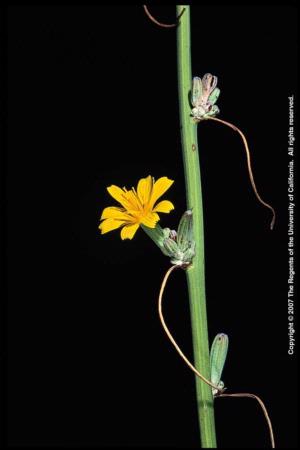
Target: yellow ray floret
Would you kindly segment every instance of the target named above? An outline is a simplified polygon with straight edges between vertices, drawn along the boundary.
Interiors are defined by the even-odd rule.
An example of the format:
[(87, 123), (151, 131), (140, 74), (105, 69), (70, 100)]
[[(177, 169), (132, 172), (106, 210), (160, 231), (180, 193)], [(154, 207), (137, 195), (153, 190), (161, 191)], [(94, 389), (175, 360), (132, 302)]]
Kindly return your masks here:
[(106, 233), (122, 226), (121, 235), (121, 239), (132, 239), (140, 225), (142, 224), (150, 228), (155, 228), (156, 224), (160, 219), (158, 213), (168, 213), (175, 207), (169, 200), (163, 200), (156, 204), (157, 200), (170, 188), (174, 181), (162, 176), (156, 181), (150, 176), (140, 179), (136, 191), (134, 187), (129, 191), (125, 187), (121, 188), (115, 185), (111, 185), (107, 189), (109, 193), (122, 207), (111, 206), (104, 209), (101, 216), (99, 228), (102, 234)]

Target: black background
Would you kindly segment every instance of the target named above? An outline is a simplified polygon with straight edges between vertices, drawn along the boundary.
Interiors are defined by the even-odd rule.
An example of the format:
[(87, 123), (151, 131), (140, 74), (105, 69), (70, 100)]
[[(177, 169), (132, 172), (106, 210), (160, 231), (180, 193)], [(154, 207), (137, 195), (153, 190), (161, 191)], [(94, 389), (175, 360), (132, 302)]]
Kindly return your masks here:
[[(169, 262), (140, 229), (132, 241), (121, 241), (118, 230), (101, 237), (98, 227), (102, 209), (115, 203), (105, 190), (110, 184), (131, 187), (143, 176), (167, 176), (176, 181), (165, 197), (175, 203), (175, 212), (161, 217), (161, 225), (175, 228), (186, 204), (178, 116), (175, 31), (156, 27), (138, 6), (12, 7), (8, 11), (8, 133), (7, 176), (8, 358), (7, 439), (10, 446), (115, 447), (150, 447), (199, 448), (194, 377), (170, 345), (159, 324), (156, 308), (159, 285)], [(210, 72), (219, 76), (221, 117), (237, 125), (245, 132), (251, 148), (255, 178), (261, 196), (275, 207), (278, 216), (273, 233), (269, 229), (271, 213), (257, 202), (249, 182), (242, 143), (238, 135), (225, 126), (208, 121), (198, 126), (205, 210), (207, 302), (210, 340), (220, 331), (230, 335), (229, 354), (223, 378), (230, 392), (252, 392), (262, 397), (270, 411), (278, 447), (296, 447), (296, 358), (287, 355), (287, 150), (288, 96), (296, 93), (296, 11), (293, 7), (267, 6), (192, 6), (193, 75)], [(225, 448), (259, 448), (269, 446), (267, 427), (259, 407), (250, 399), (218, 399), (215, 404), (219, 446)], [(188, 304), (184, 271), (175, 272), (166, 291), (165, 313), (169, 325), (186, 354), (192, 355)], [(174, 8), (153, 6), (151, 12), (163, 21), (174, 21)]]

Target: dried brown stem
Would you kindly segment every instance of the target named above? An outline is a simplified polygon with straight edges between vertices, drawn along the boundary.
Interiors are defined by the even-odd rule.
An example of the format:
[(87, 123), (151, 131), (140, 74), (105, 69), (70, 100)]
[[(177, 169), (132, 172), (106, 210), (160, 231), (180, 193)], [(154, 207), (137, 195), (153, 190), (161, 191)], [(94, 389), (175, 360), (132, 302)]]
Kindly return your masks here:
[(262, 400), (257, 396), (253, 394), (249, 393), (235, 393), (229, 394), (231, 393), (224, 394), (226, 393), (216, 394), (216, 398), (223, 397), (231, 398), (233, 397), (240, 398), (247, 397), (255, 399), (259, 404), (261, 407), (266, 420), (268, 425), (270, 437), (272, 448), (275, 448), (275, 442), (273, 430), (271, 421), (266, 408)]
[(166, 24), (158, 21), (149, 11), (148, 7), (145, 5), (143, 5), (144, 10), (149, 19), (157, 25), (164, 28), (172, 28), (176, 27), (180, 18), (184, 12), (184, 8), (178, 17), (176, 19), (176, 23), (170, 24)]
[(247, 160), (247, 164), (249, 175), (250, 181), (254, 192), (259, 202), (272, 211), (273, 216), (270, 225), (270, 229), (273, 230), (274, 225), (276, 216), (274, 208), (263, 200), (262, 199), (258, 193), (255, 183), (251, 165), (251, 161), (250, 152), (247, 141), (244, 134), (243, 134), (241, 130), (234, 125), (228, 122), (218, 118), (214, 117), (210, 117), (209, 120), (213, 120), (223, 124), (231, 128), (235, 131), (238, 132), (241, 137), (243, 141), (246, 153)]

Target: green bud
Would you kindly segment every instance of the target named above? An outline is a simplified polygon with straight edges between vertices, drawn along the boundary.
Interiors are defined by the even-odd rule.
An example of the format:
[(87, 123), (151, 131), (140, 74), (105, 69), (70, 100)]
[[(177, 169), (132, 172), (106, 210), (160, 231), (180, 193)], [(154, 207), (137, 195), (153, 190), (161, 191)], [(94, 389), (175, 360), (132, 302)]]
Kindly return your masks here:
[[(227, 356), (229, 340), (227, 335), (223, 333), (220, 333), (216, 335), (211, 347), (210, 358), (211, 379), (212, 383), (222, 389), (224, 388), (224, 384), (221, 380), (221, 378), (226, 359)], [(219, 392), (214, 388), (212, 390), (214, 396)]]
[(177, 235), (177, 242), (179, 247), (181, 251), (185, 252), (189, 247), (190, 249), (191, 244), (193, 241), (193, 219), (192, 210), (187, 210), (183, 215), (179, 223)]
[(167, 228), (162, 229), (158, 223), (155, 228), (149, 228), (144, 225), (140, 225), (147, 234), (155, 243), (159, 247), (163, 254), (171, 258), (171, 263), (177, 265), (184, 267), (190, 265), (195, 254), (195, 243), (193, 237), (193, 230), (192, 211), (188, 210), (183, 215), (179, 223), (178, 232)]
[(171, 258), (171, 263), (176, 265), (185, 266), (191, 264), (192, 260), (195, 255), (195, 242), (193, 238), (193, 228), (192, 211), (188, 209), (183, 215), (180, 221), (177, 233), (171, 230), (168, 238), (164, 240), (164, 248), (165, 250)]
[(215, 88), (210, 95), (208, 99), (209, 103), (212, 105), (214, 105), (218, 99), (218, 98), (220, 94), (220, 90), (219, 88)]
[(202, 80), (198, 77), (194, 77), (193, 80), (191, 102), (192, 108), (191, 115), (196, 123), (214, 116), (219, 113), (219, 108), (215, 104), (217, 101), (220, 94), (220, 89), (216, 87), (217, 83), (217, 77), (212, 75), (208, 73), (203, 76)]
[(169, 237), (164, 240), (164, 244), (163, 245), (166, 252), (168, 256), (173, 257), (177, 257), (179, 250), (178, 246), (175, 240)]
[(184, 253), (183, 258), (183, 262), (187, 264), (190, 264), (192, 261), (194, 257), (196, 252), (195, 251), (195, 243), (194, 240), (191, 244), (191, 245)]

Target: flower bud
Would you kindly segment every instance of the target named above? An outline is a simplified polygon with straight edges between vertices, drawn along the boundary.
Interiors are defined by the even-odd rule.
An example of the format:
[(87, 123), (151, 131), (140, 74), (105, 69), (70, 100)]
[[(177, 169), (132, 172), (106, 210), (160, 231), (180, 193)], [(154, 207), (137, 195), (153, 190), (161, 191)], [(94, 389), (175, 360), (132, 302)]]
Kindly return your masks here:
[[(227, 335), (223, 333), (216, 334), (216, 336), (212, 344), (210, 355), (211, 379), (212, 383), (222, 389), (224, 388), (224, 384), (221, 380), (221, 378), (226, 359), (227, 355), (228, 347), (229, 340)], [(213, 395), (216, 395), (218, 393), (217, 389), (212, 388)]]

